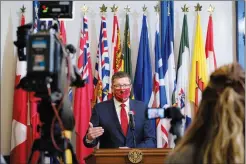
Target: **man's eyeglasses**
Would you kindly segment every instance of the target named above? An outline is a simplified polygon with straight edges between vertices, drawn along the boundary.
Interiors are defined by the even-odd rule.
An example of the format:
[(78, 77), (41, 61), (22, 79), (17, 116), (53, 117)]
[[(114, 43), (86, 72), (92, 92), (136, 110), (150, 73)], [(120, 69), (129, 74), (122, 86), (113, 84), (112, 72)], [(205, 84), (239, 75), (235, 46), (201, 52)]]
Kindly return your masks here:
[(121, 84), (123, 85), (118, 84), (117, 85), (113, 85), (116, 89), (121, 88), (127, 88), (131, 86), (131, 84)]

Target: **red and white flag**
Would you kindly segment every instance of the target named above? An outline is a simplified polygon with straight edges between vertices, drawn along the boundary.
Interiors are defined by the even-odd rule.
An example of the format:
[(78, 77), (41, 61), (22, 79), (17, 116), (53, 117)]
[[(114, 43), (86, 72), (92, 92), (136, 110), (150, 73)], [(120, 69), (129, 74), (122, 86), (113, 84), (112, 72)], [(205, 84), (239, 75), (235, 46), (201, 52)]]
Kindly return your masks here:
[[(110, 79), (112, 78), (113, 74), (120, 71), (123, 71), (124, 69), (123, 57), (121, 43), (120, 37), (120, 33), (118, 19), (117, 15), (115, 13), (113, 21), (113, 27), (112, 44), (112, 52), (111, 59), (112, 63), (110, 65)], [(111, 85), (111, 80), (109, 82), (109, 90), (108, 99), (111, 99), (112, 97)]]
[(91, 60), (89, 48), (88, 22), (88, 20), (86, 16), (84, 16), (82, 25), (83, 27), (83, 31), (81, 28), (80, 46), (80, 50), (78, 58), (78, 68), (80, 72), (82, 79), (85, 80), (85, 86), (81, 88), (76, 88), (75, 90), (74, 103), (74, 113), (76, 125), (75, 127), (76, 135), (76, 154), (79, 161), (79, 163), (85, 163), (84, 158), (90, 154), (92, 153), (93, 149), (91, 148), (87, 148), (83, 143), (83, 138), (86, 133), (88, 128), (91, 115), (91, 105), (93, 88), (92, 79), (92, 73)]
[[(11, 144), (10, 163), (14, 164), (21, 163), (27, 163), (28, 152), (27, 133), (27, 121), (28, 107), (27, 103), (28, 101), (27, 92), (22, 89), (15, 89), (14, 92), (14, 101), (13, 108), (12, 125)], [(15, 87), (16, 87), (22, 78), (26, 75), (26, 61), (19, 61), (18, 56), (17, 58), (17, 65), (16, 70)], [(23, 13), (22, 12), (21, 19), (21, 25), (25, 25), (25, 17)]]
[(208, 76), (210, 76), (210, 75), (217, 67), (216, 58), (214, 50), (213, 37), (213, 25), (212, 14), (211, 16), (210, 14), (209, 19), (207, 30), (207, 35), (205, 48), (206, 54), (207, 67), (208, 71)]

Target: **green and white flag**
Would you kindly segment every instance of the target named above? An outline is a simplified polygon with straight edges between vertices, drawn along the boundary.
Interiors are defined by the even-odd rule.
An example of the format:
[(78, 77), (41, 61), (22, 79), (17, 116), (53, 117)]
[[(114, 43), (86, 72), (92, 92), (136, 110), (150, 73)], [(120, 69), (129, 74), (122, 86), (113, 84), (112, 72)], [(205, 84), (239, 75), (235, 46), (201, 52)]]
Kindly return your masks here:
[(177, 68), (177, 76), (176, 74), (177, 83), (176, 88), (175, 99), (177, 106), (181, 108), (182, 113), (184, 114), (186, 118), (185, 123), (185, 130), (191, 122), (191, 109), (190, 104), (188, 99), (189, 83), (190, 62), (190, 56), (189, 41), (188, 32), (187, 15), (185, 14), (184, 13), (182, 31), (180, 44), (179, 51), (178, 61)]

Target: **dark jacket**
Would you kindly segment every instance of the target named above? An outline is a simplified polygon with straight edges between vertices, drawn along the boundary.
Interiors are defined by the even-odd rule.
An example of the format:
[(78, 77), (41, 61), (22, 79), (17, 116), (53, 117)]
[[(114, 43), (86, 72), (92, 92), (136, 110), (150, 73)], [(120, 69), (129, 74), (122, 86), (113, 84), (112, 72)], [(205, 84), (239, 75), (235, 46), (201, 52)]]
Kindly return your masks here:
[[(96, 146), (100, 140), (100, 148), (115, 148), (127, 146), (128, 147), (133, 147), (133, 137), (130, 129), (128, 128), (127, 136), (125, 137), (122, 131), (117, 115), (113, 99), (97, 104), (96, 104), (92, 112), (91, 120), (90, 121), (93, 125), (95, 127), (101, 126), (104, 130), (103, 135), (94, 140), (92, 143), (87, 143), (85, 134), (83, 141), (85, 146), (90, 148)], [(134, 100), (130, 100), (130, 110), (134, 111), (135, 115), (134, 114), (135, 124), (135, 130), (136, 144), (138, 148), (156, 148), (156, 140), (155, 129), (151, 126), (151, 122), (146, 118), (146, 111), (147, 107), (143, 102)]]

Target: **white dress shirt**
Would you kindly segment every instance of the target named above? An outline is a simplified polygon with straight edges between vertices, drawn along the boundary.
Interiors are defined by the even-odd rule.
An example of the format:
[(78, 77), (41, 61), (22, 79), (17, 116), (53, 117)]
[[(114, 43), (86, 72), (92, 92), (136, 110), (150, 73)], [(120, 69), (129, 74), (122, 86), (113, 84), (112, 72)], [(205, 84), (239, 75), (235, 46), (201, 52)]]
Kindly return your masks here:
[[(121, 115), (120, 117), (121, 110), (121, 106), (119, 105), (123, 104), (117, 100), (114, 98), (113, 98), (116, 111), (118, 118), (118, 119), (121, 125)], [(127, 116), (128, 124), (129, 122), (129, 117), (128, 113), (130, 110), (129, 97), (128, 99), (124, 104), (126, 105), (125, 108)]]
[[(118, 101), (114, 98), (113, 97), (115, 108), (116, 108), (116, 112), (118, 117), (119, 122), (121, 125), (121, 119), (120, 115), (121, 111), (121, 106), (120, 106), (122, 103)], [(129, 117), (128, 113), (130, 110), (129, 97), (128, 99), (124, 104), (126, 105), (125, 108), (127, 116), (128, 124), (129, 122)], [(91, 143), (94, 141), (92, 140), (88, 140), (87, 135), (86, 137), (86, 141), (87, 143)]]

